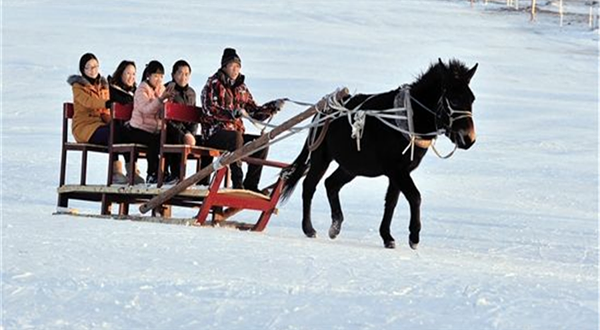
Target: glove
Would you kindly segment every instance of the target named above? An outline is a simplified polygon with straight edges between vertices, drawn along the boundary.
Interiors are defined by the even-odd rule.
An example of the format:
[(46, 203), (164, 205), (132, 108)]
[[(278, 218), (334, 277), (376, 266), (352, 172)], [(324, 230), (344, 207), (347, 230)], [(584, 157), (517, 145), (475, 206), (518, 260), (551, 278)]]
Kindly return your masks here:
[(271, 114), (275, 114), (276, 113), (282, 109), (285, 103), (286, 102), (282, 99), (276, 99), (265, 104), (264, 107), (268, 109)]
[(281, 110), (285, 104), (285, 100), (283, 99), (279, 99), (275, 100), (275, 106), (277, 110), (276, 111), (276, 112)]
[(242, 117), (243, 113), (243, 109), (235, 109), (231, 111), (231, 115), (233, 119), (237, 119), (241, 117)]

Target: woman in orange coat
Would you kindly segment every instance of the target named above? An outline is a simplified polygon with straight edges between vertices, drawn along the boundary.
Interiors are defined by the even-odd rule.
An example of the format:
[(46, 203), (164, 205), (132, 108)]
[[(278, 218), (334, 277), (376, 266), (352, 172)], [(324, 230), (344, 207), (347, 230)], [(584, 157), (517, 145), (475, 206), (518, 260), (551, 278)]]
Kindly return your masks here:
[[(80, 58), (79, 65), (81, 75), (73, 75), (69, 77), (67, 81), (72, 87), (73, 94), (74, 114), (72, 122), (72, 133), (76, 141), (80, 143), (88, 143), (104, 145), (108, 145), (110, 126), (109, 128), (110, 116), (109, 86), (106, 79), (99, 74), (99, 62), (95, 55), (91, 53), (86, 53)], [(122, 184), (127, 182), (127, 179), (123, 173), (122, 168), (122, 163), (116, 160), (113, 164), (114, 168), (113, 183)]]

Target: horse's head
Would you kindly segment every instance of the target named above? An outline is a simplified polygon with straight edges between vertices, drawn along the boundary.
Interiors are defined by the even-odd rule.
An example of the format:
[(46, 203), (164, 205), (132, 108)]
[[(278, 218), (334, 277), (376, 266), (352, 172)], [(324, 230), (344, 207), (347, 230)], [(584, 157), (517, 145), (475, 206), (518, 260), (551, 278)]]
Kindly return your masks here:
[(443, 124), (446, 136), (459, 148), (464, 149), (468, 149), (475, 143), (476, 137), (475, 129), (472, 114), (472, 107), (475, 97), (469, 86), (470, 81), (476, 71), (478, 64), (476, 64), (470, 69), (460, 62), (452, 59), (447, 67), (440, 59), (438, 64), (442, 77), (442, 93), (438, 104), (437, 115)]

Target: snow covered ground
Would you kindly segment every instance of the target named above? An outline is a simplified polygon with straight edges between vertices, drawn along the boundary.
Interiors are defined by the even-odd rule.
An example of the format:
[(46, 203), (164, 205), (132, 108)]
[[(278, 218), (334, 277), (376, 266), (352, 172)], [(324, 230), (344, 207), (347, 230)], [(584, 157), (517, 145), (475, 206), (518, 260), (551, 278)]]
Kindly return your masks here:
[[(88, 2), (32, 0), (9, 0), (2, 3), (2, 329), (598, 329), (598, 30), (590, 31), (585, 22), (558, 27), (556, 16), (542, 13), (534, 24), (522, 12), (504, 11), (498, 3), (485, 6), (481, 0), (471, 8), (468, 1), (250, 1)], [(477, 99), (474, 106), (478, 140), (474, 147), (443, 161), (430, 154), (413, 176), (423, 196), (423, 229), (418, 252), (407, 246), (408, 206), (401, 200), (392, 226), (399, 248), (384, 250), (378, 231), (386, 185), (385, 179), (356, 179), (341, 192), (347, 221), (338, 240), (326, 238), (330, 211), (321, 185), (315, 197), (313, 212), (318, 239), (305, 239), (300, 228), (300, 192), (296, 193), (262, 233), (59, 216), (54, 216), (58, 180), (61, 103), (72, 99), (66, 76), (76, 73), (79, 56), (89, 50), (99, 56), (102, 74), (109, 75), (123, 58), (134, 59), (140, 68), (151, 59), (161, 60), (168, 69), (176, 59), (185, 58), (193, 65), (192, 84), (198, 92), (208, 76), (217, 69), (223, 47), (235, 47), (241, 55), (249, 86), (260, 103), (280, 96), (313, 102), (341, 85), (362, 93), (383, 92), (411, 81), (433, 61), (455, 57), (479, 68), (471, 84)], [(273, 160), (292, 161), (300, 150), (304, 135), (288, 139), (270, 149)], [(89, 180), (103, 182), (106, 158), (93, 156)], [(304, 109), (289, 104), (277, 119), (278, 123)], [(97, 205), (73, 203), (74, 208), (97, 211)], [(73, 181), (79, 163), (73, 156), (69, 169)], [(190, 210), (180, 210), (182, 216), (194, 215)], [(449, 151), (449, 142), (439, 144)], [(268, 171), (265, 181), (276, 174)]]

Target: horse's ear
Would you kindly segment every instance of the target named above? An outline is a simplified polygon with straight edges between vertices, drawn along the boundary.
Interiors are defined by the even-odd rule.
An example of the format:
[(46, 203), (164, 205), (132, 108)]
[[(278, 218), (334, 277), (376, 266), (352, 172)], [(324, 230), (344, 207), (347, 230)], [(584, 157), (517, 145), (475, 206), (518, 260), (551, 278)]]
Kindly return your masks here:
[(467, 73), (466, 78), (469, 83), (471, 79), (475, 73), (477, 69), (478, 65), (478, 63), (476, 63)]
[(443, 68), (445, 72), (449, 70), (448, 69), (442, 61), (441, 58), (438, 58), (438, 64)]

